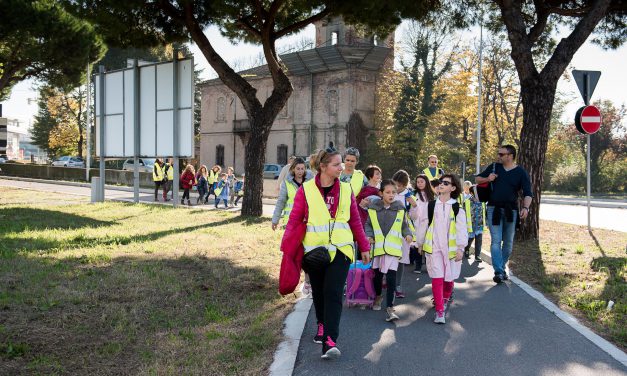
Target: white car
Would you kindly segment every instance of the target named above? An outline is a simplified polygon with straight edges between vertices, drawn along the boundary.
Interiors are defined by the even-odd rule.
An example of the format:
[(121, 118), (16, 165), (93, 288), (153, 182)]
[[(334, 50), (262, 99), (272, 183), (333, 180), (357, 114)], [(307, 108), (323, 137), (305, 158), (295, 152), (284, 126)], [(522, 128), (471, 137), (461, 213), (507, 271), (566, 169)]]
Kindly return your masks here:
[(54, 166), (72, 167), (85, 168), (85, 163), (82, 158), (79, 157), (63, 156), (59, 158), (58, 158), (53, 161), (51, 165)]
[[(139, 158), (139, 171), (142, 172), (148, 172), (152, 173), (156, 159)], [(134, 159), (127, 159), (123, 164), (122, 169), (126, 171), (134, 171)]]

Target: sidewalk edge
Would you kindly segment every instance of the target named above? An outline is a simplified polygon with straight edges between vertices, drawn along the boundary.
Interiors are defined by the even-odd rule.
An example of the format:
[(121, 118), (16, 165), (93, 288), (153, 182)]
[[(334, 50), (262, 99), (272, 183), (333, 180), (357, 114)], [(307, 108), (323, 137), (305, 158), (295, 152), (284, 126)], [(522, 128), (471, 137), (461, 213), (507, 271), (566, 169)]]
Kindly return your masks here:
[(292, 312), (285, 318), (283, 332), (284, 338), (275, 351), (273, 363), (271, 365), (269, 371), (269, 376), (291, 376), (294, 369), (301, 337), (303, 332), (310, 309), (313, 302), (312, 298), (300, 298), (295, 304)]

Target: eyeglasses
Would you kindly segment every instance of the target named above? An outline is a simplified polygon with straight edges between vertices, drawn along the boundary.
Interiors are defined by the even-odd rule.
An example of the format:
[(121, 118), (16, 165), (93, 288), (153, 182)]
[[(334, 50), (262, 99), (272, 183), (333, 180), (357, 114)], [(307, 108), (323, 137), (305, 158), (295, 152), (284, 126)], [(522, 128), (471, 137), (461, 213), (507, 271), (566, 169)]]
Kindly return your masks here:
[(438, 182), (440, 183), (438, 184), (448, 186), (452, 184), (450, 181), (446, 181), (442, 180)]
[(511, 154), (512, 153), (498, 153), (499, 158), (500, 157), (504, 157), (503, 156)]

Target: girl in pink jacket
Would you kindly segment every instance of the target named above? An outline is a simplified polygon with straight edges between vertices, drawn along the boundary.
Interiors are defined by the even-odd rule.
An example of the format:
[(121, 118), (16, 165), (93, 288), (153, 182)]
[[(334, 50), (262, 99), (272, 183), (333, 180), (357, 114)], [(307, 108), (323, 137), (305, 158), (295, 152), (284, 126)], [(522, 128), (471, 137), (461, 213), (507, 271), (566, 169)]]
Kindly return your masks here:
[[(454, 280), (459, 278), (464, 249), (468, 242), (468, 237), (466, 223), (466, 215), (457, 202), (457, 198), (463, 191), (458, 179), (454, 174), (444, 174), (440, 179), (440, 184), (438, 189), (439, 195), (436, 200), (421, 208), (422, 212), (419, 216), (419, 224), (416, 229), (417, 244), (419, 249), (425, 252), (428, 273), (432, 280), (432, 290), (436, 312), (434, 322), (440, 324), (445, 324), (445, 311), (449, 308), (454, 285)], [(433, 207), (432, 220), (429, 224), (429, 206)]]

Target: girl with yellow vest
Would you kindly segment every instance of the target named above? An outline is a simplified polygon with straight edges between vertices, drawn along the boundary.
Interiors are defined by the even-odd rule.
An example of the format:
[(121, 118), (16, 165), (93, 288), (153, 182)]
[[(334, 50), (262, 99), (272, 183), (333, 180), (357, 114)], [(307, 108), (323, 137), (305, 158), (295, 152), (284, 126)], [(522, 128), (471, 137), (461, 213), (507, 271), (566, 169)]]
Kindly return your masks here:
[[(419, 215), (424, 211), (427, 206), (428, 202), (435, 200), (435, 194), (428, 178), (425, 174), (420, 174), (415, 178), (414, 185), (414, 197), (417, 204), (417, 209), (418, 217), (414, 220), (414, 224), (418, 224), (420, 220)], [(410, 246), (410, 261), (415, 264), (414, 274), (422, 274), (423, 256), (422, 252), (419, 252), (416, 244), (414, 241)]]
[(464, 182), (463, 206), (466, 213), (466, 218), (468, 234), (468, 244), (465, 248), (464, 253), (465, 258), (469, 258), (470, 254), (469, 254), (471, 245), (474, 239), (475, 245), (475, 256), (474, 260), (478, 263), (482, 262), (481, 256), (482, 236), (486, 222), (486, 204), (479, 201), (476, 197), (473, 191), (473, 185), (469, 180)]
[(318, 172), (314, 178), (304, 183), (297, 191), (281, 246), (281, 250), (292, 250), (301, 247), (304, 251), (302, 267), (309, 275), (311, 284), (318, 329), (313, 342), (322, 343), (322, 359), (338, 358), (341, 354), (336, 343), (339, 333), (339, 326), (342, 309), (343, 291), (349, 267), (355, 256), (354, 244), (357, 243), (364, 262), (368, 263), (370, 259), (370, 248), (361, 223), (357, 205), (349, 183), (340, 183), (339, 178), (343, 168), (340, 153), (330, 148), (319, 152), (318, 157), (312, 167)]
[(397, 194), (396, 184), (391, 180), (382, 180), (379, 192), (380, 200), (376, 200), (371, 203), (368, 210), (368, 217), (365, 227), (365, 231), (369, 241), (373, 246), (372, 255), (372, 267), (375, 271), (374, 284), (376, 296), (372, 310), (381, 310), (382, 296), (382, 277), (386, 276), (387, 287), (386, 298), (387, 314), (386, 321), (399, 320), (394, 308), (394, 301), (396, 289), (396, 277), (402, 255), (403, 241), (411, 242), (413, 234), (408, 224), (404, 205), (395, 199)]
[(217, 195), (215, 194), (215, 190), (219, 181), (220, 181), (221, 166), (217, 165), (214, 165), (211, 169), (208, 174), (208, 179), (207, 177), (208, 183), (209, 191), (207, 195), (207, 201), (209, 197), (209, 196), (213, 194), (216, 199), (218, 198), (219, 194)]
[[(393, 175), (392, 179), (396, 185), (398, 192), (394, 199), (398, 201), (403, 205), (406, 214), (408, 218), (408, 222), (413, 233), (415, 230), (413, 221), (417, 219), (417, 204), (415, 199), (413, 196), (413, 190), (410, 184), (410, 178), (408, 173), (404, 170), (399, 170)], [(397, 285), (395, 294), (396, 298), (405, 298), (405, 294), (402, 290), (402, 282), (404, 266), (410, 264), (410, 245), (412, 241), (403, 241), (402, 248), (402, 257), (399, 262), (404, 265), (398, 268), (397, 279)]]
[(158, 200), (158, 192), (164, 181), (165, 176), (163, 166), (164, 164), (161, 159), (157, 158), (153, 167), (153, 180), (155, 184), (154, 195), (154, 201), (157, 202)]
[[(434, 322), (440, 324), (445, 324), (445, 312), (449, 307), (449, 303), (453, 292), (454, 282), (460, 275), (463, 251), (468, 242), (465, 213), (456, 200), (462, 191), (458, 178), (451, 174), (445, 174), (440, 178), (439, 195), (437, 199), (429, 203), (427, 207), (423, 207), (423, 212), (419, 215), (420, 221), (417, 227), (417, 246), (425, 252), (428, 273), (432, 280), (432, 290), (436, 312)], [(429, 206), (433, 207), (433, 212), (429, 216)]]
[(285, 178), (281, 184), (279, 193), (272, 218), (272, 229), (276, 230), (279, 222), (282, 218), (283, 225), (286, 225), (293, 205), (297, 190), (301, 187), (303, 183), (313, 178), (313, 173), (306, 170), (305, 161), (299, 157), (294, 157)]

